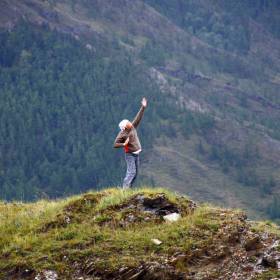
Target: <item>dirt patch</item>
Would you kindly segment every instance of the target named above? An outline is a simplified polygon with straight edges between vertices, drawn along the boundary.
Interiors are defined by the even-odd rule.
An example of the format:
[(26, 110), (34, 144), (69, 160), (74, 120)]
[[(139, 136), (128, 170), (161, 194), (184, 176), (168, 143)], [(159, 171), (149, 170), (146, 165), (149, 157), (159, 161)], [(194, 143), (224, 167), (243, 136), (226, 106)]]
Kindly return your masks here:
[(35, 270), (25, 265), (19, 264), (18, 265), (6, 273), (5, 278), (0, 278), (3, 279), (7, 280), (24, 279), (34, 279), (35, 274)]
[(159, 193), (155, 195), (149, 196), (142, 193), (133, 196), (123, 203), (119, 205), (110, 206), (102, 211), (96, 218), (97, 222), (101, 225), (105, 225), (118, 226), (125, 227), (133, 223), (149, 223), (147, 222), (159, 223), (164, 222), (163, 216), (173, 213), (178, 213), (184, 216), (192, 213), (196, 207), (196, 205), (193, 201), (189, 200), (184, 197), (178, 198), (178, 202), (174, 202), (170, 201), (164, 193)]

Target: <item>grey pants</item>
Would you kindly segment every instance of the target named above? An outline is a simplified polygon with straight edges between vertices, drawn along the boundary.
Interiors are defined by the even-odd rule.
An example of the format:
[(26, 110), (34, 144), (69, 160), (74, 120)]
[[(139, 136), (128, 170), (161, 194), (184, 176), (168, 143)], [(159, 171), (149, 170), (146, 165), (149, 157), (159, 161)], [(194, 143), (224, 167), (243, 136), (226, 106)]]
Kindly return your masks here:
[(131, 187), (137, 176), (139, 167), (139, 154), (127, 153), (125, 153), (125, 159), (127, 164), (127, 168), (126, 175), (123, 181), (123, 188), (125, 189)]

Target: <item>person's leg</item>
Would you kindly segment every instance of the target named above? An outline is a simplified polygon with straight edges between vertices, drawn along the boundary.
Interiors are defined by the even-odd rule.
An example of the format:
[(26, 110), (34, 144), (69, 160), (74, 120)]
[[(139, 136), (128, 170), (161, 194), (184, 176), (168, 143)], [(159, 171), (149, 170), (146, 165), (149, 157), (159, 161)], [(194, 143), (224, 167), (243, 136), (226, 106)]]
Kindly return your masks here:
[(136, 170), (135, 175), (131, 182), (131, 187), (135, 181), (139, 171), (139, 155), (135, 155), (134, 157), (135, 161), (135, 168)]
[(133, 180), (136, 174), (136, 167), (135, 160), (134, 156), (128, 153), (125, 154), (125, 159), (127, 164), (127, 168), (126, 175), (123, 181), (123, 188), (125, 189), (130, 187)]

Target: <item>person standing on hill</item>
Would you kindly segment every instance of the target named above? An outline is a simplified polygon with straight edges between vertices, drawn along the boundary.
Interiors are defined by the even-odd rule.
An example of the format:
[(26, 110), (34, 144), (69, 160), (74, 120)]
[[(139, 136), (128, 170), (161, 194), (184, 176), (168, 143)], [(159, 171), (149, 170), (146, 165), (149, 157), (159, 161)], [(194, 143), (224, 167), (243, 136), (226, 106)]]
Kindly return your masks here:
[(119, 124), (120, 131), (117, 136), (114, 142), (114, 148), (119, 148), (123, 147), (125, 154), (125, 159), (127, 164), (127, 168), (126, 175), (123, 181), (123, 190), (131, 187), (137, 176), (139, 167), (139, 155), (142, 150), (140, 142), (137, 133), (136, 129), (138, 126), (143, 116), (145, 108), (147, 107), (147, 101), (145, 97), (142, 100), (141, 105), (142, 105), (139, 111), (132, 122), (126, 119), (122, 120)]

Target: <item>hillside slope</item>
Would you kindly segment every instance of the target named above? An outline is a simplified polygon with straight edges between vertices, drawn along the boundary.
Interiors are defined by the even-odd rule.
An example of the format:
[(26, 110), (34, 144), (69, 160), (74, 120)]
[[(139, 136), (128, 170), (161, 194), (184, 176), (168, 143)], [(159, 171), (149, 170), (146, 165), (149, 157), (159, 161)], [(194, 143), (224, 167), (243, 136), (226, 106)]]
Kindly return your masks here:
[[(279, 228), (270, 223), (260, 223), (247, 221), (245, 214), (237, 210), (219, 208), (204, 204), (198, 205), (186, 197), (177, 195), (164, 189), (146, 189), (133, 190), (108, 189), (101, 192), (90, 192), (58, 201), (40, 201), (28, 204), (16, 203), (0, 204), (0, 235), (0, 275), (1, 279), (109, 279), (197, 279), (218, 279), (229, 280), (236, 279), (271, 279), (280, 276), (278, 268), (280, 263), (279, 238), (280, 234)], [(175, 213), (181, 216), (177, 222), (165, 222), (166, 215)]]
[[(58, 109), (51, 103), (48, 112), (30, 114), (24, 122), (31, 123), (27, 138), (35, 140), (27, 150), (18, 148), (17, 139), (22, 139), (21, 133), (8, 133), (10, 127), (21, 127), (22, 112), (16, 119), (8, 118), (15, 101), (6, 101), (1, 104), (11, 103), (7, 110), (7, 124), (3, 125), (1, 135), (3, 143), (9, 143), (9, 153), (2, 165), (5, 170), (1, 173), (2, 197), (9, 199), (14, 198), (33, 199), (44, 195), (56, 196), (79, 191), (78, 185), (85, 190), (92, 186), (100, 187), (121, 182), (120, 157), (108, 153), (116, 131), (113, 124), (117, 124), (121, 116), (132, 116), (137, 110), (137, 102), (144, 93), (151, 100), (146, 123), (142, 130), (144, 146), (142, 181), (173, 188), (200, 200), (216, 201), (222, 204), (249, 209), (250, 216), (269, 216), (276, 219), (280, 217), (279, 197), (280, 167), (279, 87), (280, 43), (277, 29), (272, 23), (277, 20), (277, 3), (263, 8), (260, 1), (253, 7), (241, 1), (235, 7), (227, 6), (227, 1), (184, 1), (158, 1), (154, 0), (140, 1), (46, 1), (32, 0), (26, 1), (1, 1), (1, 15), (0, 26), (10, 34), (1, 40), (2, 54), (8, 53), (13, 43), (18, 46), (18, 57), (11, 66), (3, 57), (1, 65), (3, 73), (12, 70), (2, 83), (5, 87), (7, 97), (20, 91), (13, 88), (13, 75), (17, 75), (24, 79), (24, 73), (31, 73), (32, 69), (41, 74), (42, 83), (31, 75), (28, 82), (22, 82), (23, 99), (28, 91), (35, 96), (42, 90), (47, 98), (50, 89), (46, 84), (50, 76), (54, 85), (51, 89), (60, 101)], [(33, 36), (20, 36), (16, 26), (26, 21), (47, 37), (52, 30), (56, 30), (56, 45), (49, 40), (46, 49), (40, 49), (40, 36), (36, 37), (39, 44), (33, 49), (27, 44), (19, 44)], [(105, 136), (91, 120), (101, 113), (107, 125)], [(78, 107), (84, 108), (72, 115), (79, 86), (83, 84), (83, 99), (78, 100)], [(67, 54), (61, 68), (56, 59), (63, 53)], [(81, 75), (75, 76), (72, 72), (78, 61)], [(64, 77), (48, 74), (51, 64), (55, 73), (64, 73)], [(46, 57), (50, 62), (50, 66), (43, 58), (48, 48), (54, 53)], [(57, 113), (62, 122), (57, 126), (55, 119)], [(98, 106), (102, 112), (88, 113)], [(49, 132), (42, 136), (41, 132), (46, 125)], [(37, 137), (43, 137), (42, 145), (33, 144), (38, 142)], [(30, 55), (35, 57), (36, 65), (30, 63)], [(45, 73), (41, 72), (42, 64), (47, 65)], [(102, 75), (97, 75), (98, 67), (102, 68)], [(37, 109), (45, 108), (47, 103), (42, 103)], [(59, 51), (63, 41), (69, 42)], [(45, 155), (42, 151), (46, 144), (48, 148)], [(82, 113), (83, 109), (89, 116), (88, 120)], [(13, 164), (16, 158), (19, 163), (17, 167)], [(98, 63), (92, 63), (91, 58), (97, 59)], [(72, 118), (84, 120), (76, 123)], [(89, 93), (93, 86), (95, 94)], [(266, 19), (271, 14), (271, 23)], [(153, 126), (155, 133), (150, 136)], [(64, 108), (61, 116), (59, 108)], [(96, 131), (90, 131), (93, 125)], [(71, 61), (71, 68), (66, 64)], [(67, 84), (72, 86), (63, 88)]]

